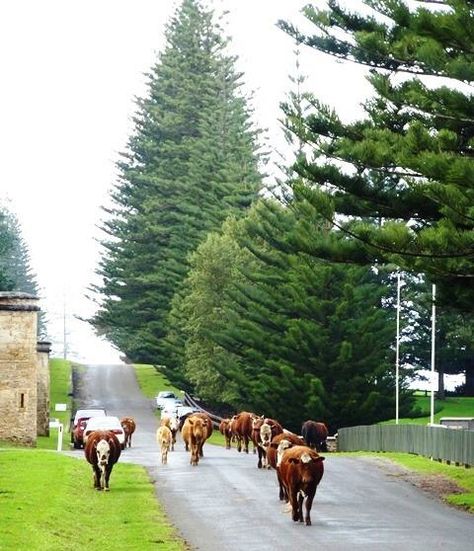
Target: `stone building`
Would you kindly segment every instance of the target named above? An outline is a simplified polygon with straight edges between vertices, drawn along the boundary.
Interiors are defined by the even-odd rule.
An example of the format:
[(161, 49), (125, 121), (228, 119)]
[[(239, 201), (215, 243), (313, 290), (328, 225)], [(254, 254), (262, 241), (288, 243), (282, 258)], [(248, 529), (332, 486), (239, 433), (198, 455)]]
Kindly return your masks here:
[(0, 439), (32, 446), (36, 444), (37, 429), (38, 375), (37, 328), (38, 299), (30, 294), (15, 292), (0, 292)]

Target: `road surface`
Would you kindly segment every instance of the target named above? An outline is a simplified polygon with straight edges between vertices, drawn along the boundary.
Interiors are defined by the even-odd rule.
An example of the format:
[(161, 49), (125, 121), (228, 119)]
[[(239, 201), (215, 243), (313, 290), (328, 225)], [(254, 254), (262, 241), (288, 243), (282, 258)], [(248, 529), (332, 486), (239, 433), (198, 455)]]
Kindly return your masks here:
[(197, 467), (192, 467), (180, 439), (175, 450), (169, 454), (167, 466), (160, 465), (155, 433), (158, 424), (152, 401), (143, 397), (138, 388), (133, 368), (124, 364), (109, 366), (85, 366), (80, 378), (81, 406), (104, 405), (112, 416), (132, 415), (137, 421), (137, 430), (133, 437), (132, 448), (123, 451), (120, 461), (141, 464), (147, 468), (154, 483), (157, 497), (164, 507), (170, 521), (192, 549), (202, 551), (275, 551), (323, 549), (327, 551), (365, 550), (390, 551), (464, 550), (472, 548), (474, 539), (474, 516), (445, 505), (436, 499), (424, 493), (400, 477), (398, 470), (382, 459), (346, 457), (330, 454), (326, 455), (324, 476), (316, 495), (311, 513), (312, 527), (292, 522), (286, 505), (279, 502), (275, 471), (257, 470), (257, 458), (252, 453), (248, 455), (206, 444), (203, 457)]

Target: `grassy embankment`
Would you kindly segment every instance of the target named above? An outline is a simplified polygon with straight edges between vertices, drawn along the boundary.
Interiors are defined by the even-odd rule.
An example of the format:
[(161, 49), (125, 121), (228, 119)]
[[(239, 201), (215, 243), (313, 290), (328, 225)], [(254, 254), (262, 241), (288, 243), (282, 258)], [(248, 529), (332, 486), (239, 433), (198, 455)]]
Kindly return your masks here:
[[(438, 424), (441, 417), (474, 417), (474, 397), (449, 397), (444, 400), (434, 400), (434, 422)], [(399, 424), (428, 424), (430, 421), (430, 397), (418, 394), (416, 396), (415, 409), (419, 411), (420, 415), (414, 418), (403, 418), (399, 419)], [(386, 424), (394, 424), (396, 419), (392, 419)]]
[[(57, 429), (52, 429), (50, 437), (39, 437), (37, 449), (14, 447), (4, 442), (0, 451), (0, 549), (7, 551), (51, 551), (101, 549), (129, 550), (138, 549), (142, 551), (161, 549), (168, 551), (182, 551), (186, 548), (167, 521), (165, 516), (154, 495), (153, 487), (144, 468), (119, 462), (114, 468), (110, 483), (111, 491), (107, 493), (95, 491), (92, 486), (92, 469), (85, 460), (66, 456), (55, 451), (57, 443)], [(61, 360), (51, 360), (51, 403), (53, 411), (55, 403), (69, 403), (70, 381), (70, 364)], [(64, 412), (51, 411), (51, 417), (59, 418), (67, 428), (71, 410)], [(64, 449), (70, 444), (67, 431), (64, 436)]]
[[(179, 396), (183, 392), (171, 385), (163, 374), (159, 373), (153, 366), (144, 364), (134, 364), (135, 371), (140, 388), (143, 394), (148, 398), (152, 398), (156, 396), (160, 390), (172, 390)], [(224, 438), (218, 430), (214, 430), (208, 442), (212, 444), (225, 446), (225, 442)], [(159, 416), (159, 410), (157, 410), (157, 416)]]

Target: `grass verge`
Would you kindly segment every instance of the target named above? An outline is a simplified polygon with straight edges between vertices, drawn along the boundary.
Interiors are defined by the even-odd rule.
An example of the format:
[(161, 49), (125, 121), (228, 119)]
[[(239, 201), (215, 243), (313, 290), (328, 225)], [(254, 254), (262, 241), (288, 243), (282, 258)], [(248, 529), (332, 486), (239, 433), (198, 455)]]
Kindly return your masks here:
[[(438, 424), (441, 417), (474, 417), (474, 397), (449, 397), (444, 400), (435, 400), (434, 407), (434, 422)], [(430, 396), (416, 396), (416, 408), (421, 412), (421, 416), (414, 418), (403, 418), (399, 420), (400, 424), (428, 424), (430, 421)], [(386, 424), (395, 424), (395, 419), (383, 423)]]
[(94, 490), (92, 486), (92, 469), (86, 461), (65, 456), (49, 450), (9, 449), (0, 451), (0, 470), (2, 477), (0, 488), (0, 549), (7, 551), (26, 549), (30, 551), (79, 551), (92, 549), (181, 551), (186, 549), (185, 545), (176, 535), (173, 528), (167, 521), (154, 495), (153, 487), (145, 469), (135, 465), (118, 463), (114, 468), (110, 481), (111, 491), (107, 493)]

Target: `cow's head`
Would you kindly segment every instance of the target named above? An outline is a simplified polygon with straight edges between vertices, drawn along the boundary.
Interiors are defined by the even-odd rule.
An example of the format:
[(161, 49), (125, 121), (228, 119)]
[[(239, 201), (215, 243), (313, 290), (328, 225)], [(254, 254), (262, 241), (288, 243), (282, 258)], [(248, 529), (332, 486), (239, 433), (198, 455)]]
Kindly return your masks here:
[(269, 445), (271, 441), (273, 436), (272, 431), (272, 427), (267, 423), (263, 423), (260, 428), (260, 436), (263, 446), (267, 446)]
[(277, 467), (279, 467), (281, 463), (282, 458), (285, 451), (286, 450), (294, 446), (293, 445), (289, 440), (284, 439), (283, 438), (278, 445), (277, 450), (277, 464), (276, 462)]
[(97, 443), (96, 450), (97, 455), (98, 465), (103, 468), (108, 464), (110, 453), (110, 445), (106, 440), (102, 439)]

